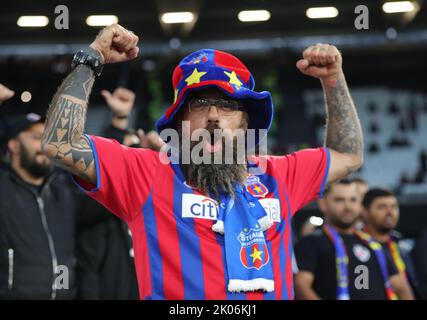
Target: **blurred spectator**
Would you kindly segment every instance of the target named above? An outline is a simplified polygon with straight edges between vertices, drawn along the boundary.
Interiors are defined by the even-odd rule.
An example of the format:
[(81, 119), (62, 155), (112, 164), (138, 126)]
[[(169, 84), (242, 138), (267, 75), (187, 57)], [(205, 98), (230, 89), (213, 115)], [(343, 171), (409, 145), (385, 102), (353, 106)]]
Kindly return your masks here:
[(354, 177), (352, 180), (353, 183), (355, 183), (357, 191), (361, 200), (362, 200), (369, 188), (368, 182), (364, 179), (360, 177)]
[[(126, 223), (114, 215), (110, 214), (106, 209), (90, 197), (84, 196), (79, 202), (81, 206), (78, 233), (78, 243), (77, 247), (79, 288), (78, 299), (94, 299), (133, 300), (139, 299), (138, 287), (135, 269), (131, 234)], [(114, 139), (128, 146), (152, 148), (159, 150), (163, 144), (156, 133), (149, 132), (146, 136), (142, 130), (138, 130), (138, 137), (132, 130), (128, 129), (129, 117), (134, 105), (135, 95), (132, 91), (124, 88), (118, 88), (112, 93), (105, 90), (101, 92), (112, 112), (112, 120), (102, 136), (107, 138)]]
[(378, 106), (374, 103), (376, 102), (371, 102), (369, 103), (367, 108), (370, 113), (376, 113), (378, 110)]
[(379, 131), (379, 127), (377, 123), (378, 122), (372, 121), (369, 126), (369, 132), (372, 133), (378, 133)]
[(395, 135), (393, 136), (392, 136), (388, 144), (388, 147), (391, 148), (395, 148), (408, 147), (410, 146), (410, 142), (409, 141), (406, 137), (402, 136), (399, 137)]
[(363, 213), (365, 224), (364, 231), (371, 236), (374, 240), (379, 242), (383, 248), (391, 258), (395, 269), (397, 269), (403, 280), (410, 284), (413, 290), (416, 291), (416, 278), (412, 260), (410, 256), (410, 252), (406, 251), (400, 249), (398, 244), (401, 239), (401, 235), (394, 230), (398, 223), (400, 214), (397, 199), (393, 192), (385, 189), (373, 188), (366, 193), (363, 199)]
[(75, 291), (74, 271), (75, 265), (74, 245), (75, 241), (75, 202), (74, 193), (76, 189), (71, 187), (69, 175), (54, 169), (51, 162), (41, 151), (41, 140), (44, 128), (43, 120), (35, 113), (16, 117), (10, 126), (7, 143), (10, 165), (0, 170), (0, 185), (1, 189), (0, 198), (0, 265), (0, 299), (74, 299)]
[(417, 131), (418, 129), (418, 110), (416, 106), (414, 101), (412, 101), (410, 106), (408, 109), (407, 114), (407, 118), (409, 122), (409, 126), (412, 131)]
[(0, 104), (5, 101), (8, 100), (14, 96), (15, 92), (12, 90), (11, 90), (5, 86), (0, 83)]
[[(326, 222), (322, 229), (307, 237), (301, 239), (294, 249), (300, 272), (295, 276), (295, 287), (297, 299), (332, 299), (345, 300), (350, 299), (354, 300), (361, 299), (394, 299), (396, 295), (401, 298), (409, 298), (404, 282), (393, 265), (390, 256), (363, 238), (360, 231), (356, 231), (353, 227), (361, 212), (356, 184), (344, 179), (328, 188), (323, 198), (318, 201), (319, 207), (325, 216)], [(361, 288), (356, 286), (360, 271), (355, 270), (363, 266), (369, 271), (367, 275), (370, 284)]]
[(368, 152), (372, 154), (378, 153), (380, 150), (379, 145), (377, 143), (373, 142), (372, 144), (371, 142), (368, 148)]
[(414, 179), (414, 183), (419, 184), (423, 184), (425, 180), (425, 173), (420, 169), (419, 169), (416, 174)]
[[(4, 101), (8, 100), (14, 96), (15, 92), (0, 83), (0, 106)], [(0, 147), (0, 167), (3, 163), (3, 158), (6, 151), (6, 147), (3, 143)], [(0, 122), (0, 141), (3, 140), (3, 136), (5, 135), (6, 130), (5, 126), (5, 122)]]
[(414, 248), (412, 252), (412, 256), (414, 263), (416, 273), (418, 282), (418, 291), (420, 295), (420, 298), (426, 300), (427, 298), (427, 228), (424, 228), (417, 237)]
[(421, 149), (419, 156), (420, 162), (420, 166), (421, 170), (423, 173), (427, 173), (427, 152), (424, 148), (422, 151)]
[(389, 114), (394, 115), (398, 114), (400, 110), (396, 103), (397, 102), (392, 101), (389, 105), (388, 110)]
[(399, 121), (398, 126), (401, 133), (405, 133), (406, 132), (408, 128), (407, 127), (407, 123), (406, 118), (404, 114), (399, 114)]
[[(359, 196), (360, 206), (361, 211), (362, 209), (362, 201), (364, 196), (368, 190), (369, 188), (367, 181), (360, 177), (355, 177), (351, 180), (356, 186), (357, 191)], [(362, 216), (362, 214), (360, 214), (355, 224), (355, 228), (359, 230), (363, 229), (364, 224)]]

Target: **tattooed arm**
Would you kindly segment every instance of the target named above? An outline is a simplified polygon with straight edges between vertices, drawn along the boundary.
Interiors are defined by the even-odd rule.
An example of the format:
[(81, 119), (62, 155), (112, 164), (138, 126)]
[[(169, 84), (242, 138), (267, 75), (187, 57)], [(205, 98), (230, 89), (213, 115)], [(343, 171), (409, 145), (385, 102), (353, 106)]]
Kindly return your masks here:
[[(90, 182), (96, 183), (96, 173), (93, 153), (88, 139), (84, 134), (87, 107), (95, 76), (91, 68), (85, 65), (79, 65), (69, 74), (55, 94), (47, 113), (46, 126), (42, 140), (43, 152), (58, 164), (66, 168), (74, 174)], [(102, 30), (90, 47), (85, 51), (90, 54), (98, 56), (105, 63), (110, 63), (124, 61), (135, 58), (138, 53), (137, 36), (118, 25), (113, 25)]]
[(306, 49), (303, 54), (303, 58), (297, 62), (297, 66), (303, 73), (320, 79), (322, 84), (325, 96), (327, 120), (325, 146), (329, 148), (331, 156), (331, 161), (327, 184), (332, 183), (358, 170), (363, 165), (363, 136), (360, 122), (358, 117), (357, 112), (348, 89), (342, 69), (342, 58), (340, 53), (336, 47), (325, 44), (318, 44)]
[[(88, 139), (84, 134), (84, 128), (86, 117), (87, 105), (89, 97), (95, 78), (94, 73), (90, 67), (83, 65), (79, 65), (68, 76), (61, 85), (53, 99), (47, 114), (46, 127), (43, 136), (43, 150), (47, 155), (59, 164), (81, 177), (91, 182), (96, 183), (96, 174), (94, 164), (94, 156)], [(99, 55), (93, 48), (91, 52)]]

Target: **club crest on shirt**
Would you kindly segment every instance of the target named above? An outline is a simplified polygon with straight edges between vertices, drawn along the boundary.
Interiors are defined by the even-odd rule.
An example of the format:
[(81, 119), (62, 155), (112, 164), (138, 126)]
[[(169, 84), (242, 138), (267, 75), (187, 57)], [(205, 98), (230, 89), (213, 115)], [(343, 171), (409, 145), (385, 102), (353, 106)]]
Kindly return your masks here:
[(368, 248), (365, 247), (358, 244), (357, 244), (353, 246), (353, 253), (357, 258), (358, 260), (362, 262), (366, 262), (370, 259), (371, 255), (371, 254)]
[(258, 177), (254, 175), (249, 175), (246, 182), (246, 189), (249, 193), (255, 197), (261, 198), (268, 194), (269, 191), (267, 187), (261, 182), (260, 181), (259, 177)]
[(245, 228), (238, 236), (238, 240), (241, 244), (240, 257), (241, 262), (244, 267), (248, 269), (255, 269), (259, 270), (268, 263), (269, 259), (268, 249), (261, 228), (257, 225), (255, 229), (249, 229)]

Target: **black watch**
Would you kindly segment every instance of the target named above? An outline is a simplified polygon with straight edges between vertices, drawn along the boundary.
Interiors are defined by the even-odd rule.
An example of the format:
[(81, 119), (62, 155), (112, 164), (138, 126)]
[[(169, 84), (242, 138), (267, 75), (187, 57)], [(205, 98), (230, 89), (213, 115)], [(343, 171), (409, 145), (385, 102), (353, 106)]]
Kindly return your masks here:
[(89, 66), (94, 72), (98, 78), (101, 74), (104, 66), (99, 58), (93, 55), (91, 55), (87, 53), (82, 50), (80, 50), (74, 55), (71, 66), (73, 70), (77, 65), (83, 64)]

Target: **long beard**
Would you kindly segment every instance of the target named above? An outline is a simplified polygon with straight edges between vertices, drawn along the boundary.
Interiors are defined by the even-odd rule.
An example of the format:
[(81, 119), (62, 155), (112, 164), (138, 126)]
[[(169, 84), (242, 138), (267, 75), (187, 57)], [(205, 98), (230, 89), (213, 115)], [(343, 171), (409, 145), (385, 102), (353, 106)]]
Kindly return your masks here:
[[(222, 140), (222, 154), (219, 163), (213, 159), (219, 155), (212, 153), (211, 156), (211, 161), (208, 163), (195, 164), (191, 158), (189, 164), (180, 164), (182, 170), (187, 181), (190, 185), (206, 194), (209, 194), (217, 200), (220, 201), (220, 194), (225, 193), (229, 195), (233, 198), (235, 197), (234, 185), (244, 185), (247, 178), (247, 170), (246, 161), (242, 161), (245, 157), (245, 152), (241, 153), (241, 148), (237, 148), (237, 140), (234, 136), (232, 144), (226, 144), (224, 137)], [(225, 149), (227, 145), (232, 145), (232, 163), (225, 162), (226, 154)], [(201, 142), (196, 141), (190, 141), (190, 150), (192, 151), (195, 146)], [(220, 128), (213, 126), (206, 129), (212, 132), (216, 129)]]

